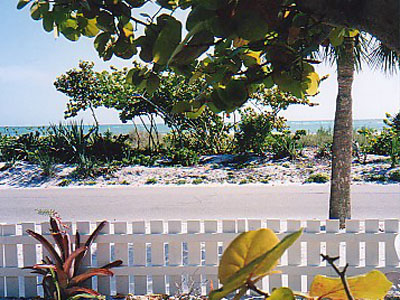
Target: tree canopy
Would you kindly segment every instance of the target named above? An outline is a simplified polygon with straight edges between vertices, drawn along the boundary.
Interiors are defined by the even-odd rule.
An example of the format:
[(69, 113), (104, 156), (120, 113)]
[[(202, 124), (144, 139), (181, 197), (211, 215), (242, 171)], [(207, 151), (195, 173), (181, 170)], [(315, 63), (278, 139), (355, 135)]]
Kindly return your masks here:
[[(82, 36), (94, 38), (94, 47), (104, 60), (110, 60), (114, 55), (123, 59), (131, 59), (137, 54), (142, 62), (146, 64), (145, 68), (132, 68), (127, 75), (127, 80), (144, 89), (151, 95), (160, 85), (160, 76), (171, 71), (184, 76), (190, 82), (201, 79), (208, 83), (189, 104), (178, 106), (180, 111), (195, 111), (203, 109), (205, 105), (215, 112), (225, 111), (230, 112), (239, 107), (249, 99), (261, 84), (268, 88), (277, 85), (280, 90), (291, 93), (298, 98), (304, 98), (317, 94), (320, 78), (314, 69), (313, 64), (318, 62), (309, 57), (322, 44), (339, 45), (345, 36), (355, 36), (359, 32), (347, 26), (360, 24), (349, 24), (345, 19), (341, 25), (337, 18), (333, 27), (328, 25), (321, 17), (321, 7), (312, 1), (272, 0), (162, 0), (155, 1), (138, 0), (19, 0), (17, 7), (21, 9), (29, 3), (32, 19), (41, 20), (45, 31), (54, 31), (56, 35), (61, 34), (74, 42)], [(177, 9), (188, 10), (187, 20), (180, 20), (175, 17)], [(347, 11), (350, 4), (354, 10), (356, 4), (363, 8), (362, 1), (347, 1), (342, 10)], [(155, 5), (159, 8), (155, 14), (151, 16), (145, 13), (147, 5)], [(137, 36), (136, 28), (144, 25), (144, 34)], [(328, 4), (334, 13), (340, 8)], [(393, 3), (393, 9), (397, 9), (395, 2), (386, 0)], [(361, 13), (355, 10), (354, 15)], [(310, 2), (308, 6), (304, 2)]]

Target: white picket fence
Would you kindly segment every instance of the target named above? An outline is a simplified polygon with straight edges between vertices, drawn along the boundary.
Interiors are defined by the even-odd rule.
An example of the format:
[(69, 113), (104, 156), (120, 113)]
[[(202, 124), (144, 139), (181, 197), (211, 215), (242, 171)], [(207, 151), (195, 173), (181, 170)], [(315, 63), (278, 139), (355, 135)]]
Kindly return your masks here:
[[(156, 220), (152, 221), (116, 222), (108, 224), (101, 232), (84, 263), (88, 267), (95, 267), (103, 265), (115, 259), (123, 259), (124, 265), (115, 269), (115, 278), (100, 277), (87, 284), (105, 295), (134, 293), (139, 295), (152, 292), (174, 294), (179, 289), (187, 289), (189, 285), (204, 294), (218, 286), (217, 274), (218, 262), (224, 248), (241, 232), (266, 227), (275, 231), (280, 238), (305, 226), (305, 231), (300, 240), (293, 245), (282, 258), (278, 268), (281, 273), (268, 276), (258, 286), (268, 291), (272, 287), (289, 286), (295, 290), (306, 291), (315, 274), (335, 275), (332, 269), (321, 261), (320, 254), (341, 255), (340, 264), (350, 263), (349, 275), (367, 272), (372, 269), (378, 269), (384, 272), (399, 271), (399, 234), (399, 219), (379, 220), (352, 220), (347, 222), (346, 230), (339, 230), (339, 223), (334, 220), (325, 221), (313, 220), (304, 221), (294, 220), (283, 221), (277, 220), (240, 219), (238, 220), (208, 220), (202, 221), (194, 220), (184, 221), (176, 220), (166, 221)], [(24, 232), (29, 228), (48, 235), (49, 224), (22, 223), (17, 225), (1, 225), (0, 248), (0, 297), (31, 297), (41, 293), (40, 278), (21, 268), (41, 261), (43, 251), (36, 241)], [(73, 224), (66, 222), (71, 232), (79, 231), (83, 236), (82, 240), (94, 230), (96, 224), (88, 222), (78, 222)]]

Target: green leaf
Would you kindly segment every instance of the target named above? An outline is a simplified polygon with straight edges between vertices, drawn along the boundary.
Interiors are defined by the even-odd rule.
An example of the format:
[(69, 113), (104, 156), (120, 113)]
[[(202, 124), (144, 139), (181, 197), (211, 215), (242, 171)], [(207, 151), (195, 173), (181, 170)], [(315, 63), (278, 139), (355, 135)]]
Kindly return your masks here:
[(199, 117), (204, 111), (206, 107), (206, 105), (202, 105), (197, 111), (190, 112), (186, 112), (186, 116), (190, 119), (195, 119)]
[(98, 34), (100, 30), (97, 26), (97, 20), (95, 19), (87, 19), (87, 24), (83, 31), (83, 34), (88, 37), (94, 37)]
[[(245, 284), (256, 271), (256, 274), (268, 273), (276, 264), (278, 260), (289, 247), (299, 238), (302, 233), (303, 229), (301, 229), (298, 231), (288, 235), (280, 242), (270, 250), (255, 259), (232, 275), (230, 278), (224, 280), (224, 284), (222, 288), (210, 292), (209, 297), (210, 300), (218, 300), (226, 296), (230, 293), (236, 290)], [(247, 233), (242, 233), (237, 239), (243, 235)]]
[(158, 88), (160, 84), (160, 80), (159, 77), (155, 74), (153, 73), (152, 72), (147, 80), (146, 85), (146, 90), (148, 94), (152, 95)]
[(75, 41), (79, 40), (80, 35), (81, 35), (79, 31), (71, 27), (64, 28), (61, 32), (67, 39), (71, 41)]
[(286, 287), (281, 287), (273, 290), (271, 294), (267, 299), (268, 300), (295, 300), (295, 297), (292, 290)]
[(153, 57), (153, 62), (162, 65), (166, 65), (171, 55), (179, 44), (181, 40), (181, 31), (182, 27), (181, 23), (174, 18), (168, 15), (162, 15), (157, 18), (158, 24), (162, 23), (163, 25), (161, 30), (156, 40), (152, 51)]
[(43, 27), (46, 32), (51, 32), (54, 28), (54, 19), (52, 14), (50, 13), (45, 13), (43, 16)]
[(94, 41), (94, 46), (101, 57), (105, 51), (106, 45), (110, 40), (111, 36), (111, 34), (107, 32), (103, 32), (96, 37)]
[(342, 27), (337, 27), (330, 32), (328, 37), (332, 45), (332, 46), (336, 47), (342, 44), (344, 39), (345, 29)]
[(113, 16), (109, 13), (105, 11), (100, 11), (100, 12), (97, 18), (97, 23), (99, 28), (104, 30), (107, 31), (113, 32), (114, 30), (114, 20)]
[(33, 3), (30, 9), (30, 12), (32, 19), (36, 20), (40, 20), (42, 15), (40, 10), (40, 6), (39, 6), (38, 2), (34, 2), (36, 3)]
[(19, 10), (23, 8), (30, 2), (32, 1), (30, 0), (19, 0), (18, 4), (17, 5), (17, 9)]

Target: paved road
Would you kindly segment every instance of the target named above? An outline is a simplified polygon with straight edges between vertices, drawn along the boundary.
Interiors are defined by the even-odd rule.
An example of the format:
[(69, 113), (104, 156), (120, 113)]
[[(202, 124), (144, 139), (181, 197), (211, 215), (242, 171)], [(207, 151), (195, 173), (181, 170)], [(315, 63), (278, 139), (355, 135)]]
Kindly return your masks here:
[[(303, 219), (316, 218), (327, 218), (329, 185), (304, 185), (302, 186), (238, 186), (162, 187), (122, 187), (100, 188), (59, 188), (37, 189), (0, 189), (0, 222), (41, 221), (46, 219), (35, 212), (35, 208), (51, 208), (57, 210), (65, 220), (93, 220), (106, 219), (110, 220), (167, 219), (256, 218), (299, 218)], [(361, 185), (353, 187), (353, 218), (400, 218), (400, 185)]]

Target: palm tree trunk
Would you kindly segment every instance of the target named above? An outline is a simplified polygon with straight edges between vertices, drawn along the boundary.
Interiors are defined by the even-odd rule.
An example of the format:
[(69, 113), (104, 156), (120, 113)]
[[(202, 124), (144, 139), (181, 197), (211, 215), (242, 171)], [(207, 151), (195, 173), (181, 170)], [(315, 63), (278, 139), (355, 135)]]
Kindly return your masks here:
[(340, 219), (341, 226), (345, 224), (345, 219), (351, 218), (351, 196), (350, 192), (351, 186), (352, 143), (352, 136), (353, 132), (352, 123), (352, 87), (354, 71), (354, 38), (345, 38), (343, 46), (343, 51), (337, 60), (337, 67), (338, 93), (336, 101), (336, 106), (332, 152), (332, 167), (331, 186), (329, 216), (330, 219)]

